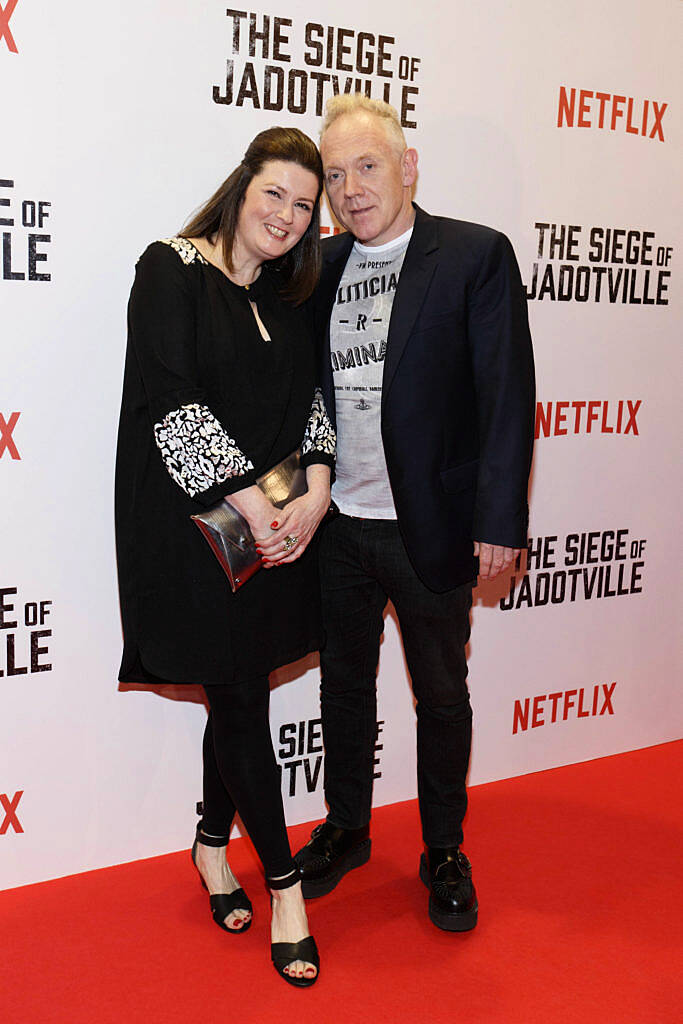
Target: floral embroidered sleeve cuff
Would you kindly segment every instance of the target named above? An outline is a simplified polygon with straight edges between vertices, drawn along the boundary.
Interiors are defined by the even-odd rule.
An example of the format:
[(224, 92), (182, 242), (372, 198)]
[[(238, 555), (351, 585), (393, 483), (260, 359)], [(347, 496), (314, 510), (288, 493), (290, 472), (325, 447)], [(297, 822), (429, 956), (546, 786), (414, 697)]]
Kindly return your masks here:
[[(165, 466), (173, 480), (191, 497), (205, 505), (218, 501), (229, 491), (248, 486), (255, 481), (254, 465), (228, 434), (207, 406), (192, 402), (172, 411), (154, 425), (155, 440)], [(229, 480), (232, 486), (225, 486)]]
[(335, 462), (336, 446), (336, 433), (327, 413), (321, 390), (316, 388), (309, 418), (302, 443), (302, 466), (306, 467), (314, 464), (323, 464), (333, 467)]

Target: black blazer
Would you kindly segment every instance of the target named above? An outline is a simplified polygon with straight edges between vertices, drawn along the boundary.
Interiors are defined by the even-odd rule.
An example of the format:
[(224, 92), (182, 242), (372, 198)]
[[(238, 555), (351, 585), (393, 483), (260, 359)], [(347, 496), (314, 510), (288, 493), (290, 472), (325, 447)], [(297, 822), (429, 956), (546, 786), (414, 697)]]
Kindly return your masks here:
[[(383, 376), (381, 424), (386, 460), (401, 534), (415, 570), (426, 585), (439, 593), (475, 578), (478, 566), (472, 552), (473, 540), (514, 547), (525, 545), (528, 520), (527, 490), (533, 443), (535, 406), (534, 370), (525, 294), (512, 246), (503, 234), (481, 225), (431, 216), (417, 207), (414, 229), (403, 263), (390, 320)], [(316, 333), (321, 343), (321, 381), (329, 416), (335, 421), (334, 389), (329, 348), (329, 326), (337, 288), (354, 240), (348, 232), (324, 241), (322, 278), (312, 301)]]

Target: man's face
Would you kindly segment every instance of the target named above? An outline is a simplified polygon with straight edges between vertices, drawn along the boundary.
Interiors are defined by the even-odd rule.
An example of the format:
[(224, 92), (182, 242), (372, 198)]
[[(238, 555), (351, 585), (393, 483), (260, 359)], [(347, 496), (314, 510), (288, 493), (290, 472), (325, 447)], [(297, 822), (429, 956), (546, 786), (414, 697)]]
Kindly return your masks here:
[(341, 115), (322, 136), (321, 147), (327, 196), (336, 218), (364, 245), (381, 245), (391, 241), (409, 229), (415, 214), (411, 204), (411, 188), (417, 176), (417, 152), (408, 148), (401, 154), (383, 119), (364, 111)]

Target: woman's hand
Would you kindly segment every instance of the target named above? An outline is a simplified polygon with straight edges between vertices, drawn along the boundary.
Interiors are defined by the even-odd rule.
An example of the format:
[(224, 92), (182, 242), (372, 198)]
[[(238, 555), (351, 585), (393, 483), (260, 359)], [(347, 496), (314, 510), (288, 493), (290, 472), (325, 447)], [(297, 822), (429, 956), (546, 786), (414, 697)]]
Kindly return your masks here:
[(330, 468), (323, 465), (315, 465), (308, 468), (306, 472), (308, 489), (307, 493), (293, 500), (274, 516), (278, 526), (271, 531), (271, 536), (261, 542), (257, 541), (267, 567), (283, 565), (294, 561), (302, 555), (330, 506)]
[[(273, 537), (274, 532), (277, 528), (282, 514), (279, 509), (270, 503), (258, 486), (253, 485), (227, 496), (227, 500), (242, 514), (247, 521), (259, 549), (265, 549), (270, 553), (276, 554), (278, 543)], [(281, 538), (278, 546), (282, 545)]]

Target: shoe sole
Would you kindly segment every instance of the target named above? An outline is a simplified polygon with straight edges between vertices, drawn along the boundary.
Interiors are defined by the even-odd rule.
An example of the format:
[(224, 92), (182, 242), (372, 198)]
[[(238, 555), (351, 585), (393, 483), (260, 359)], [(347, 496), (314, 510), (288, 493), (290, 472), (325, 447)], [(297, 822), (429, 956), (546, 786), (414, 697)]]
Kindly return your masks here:
[(419, 875), (420, 879), (430, 892), (429, 903), (429, 919), (442, 930), (459, 932), (471, 930), (476, 926), (478, 918), (478, 904), (469, 911), (456, 914), (447, 913), (438, 909), (431, 893), (430, 877), (424, 855), (420, 858)]
[(305, 899), (314, 899), (329, 894), (336, 886), (346, 873), (367, 863), (370, 857), (371, 849), (371, 840), (367, 839), (360, 844), (339, 860), (333, 872), (318, 880), (302, 880), (302, 892)]

